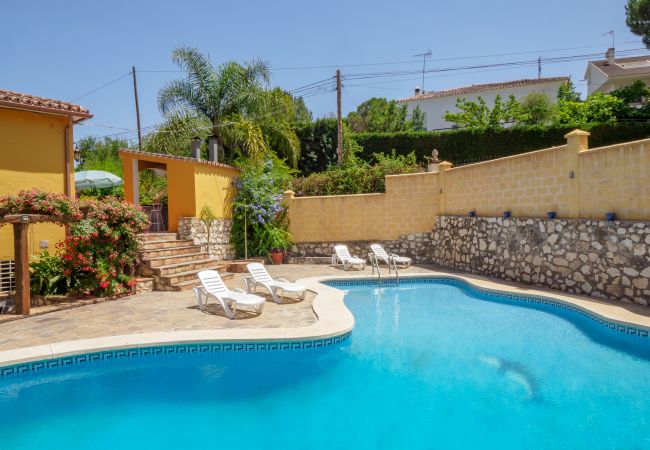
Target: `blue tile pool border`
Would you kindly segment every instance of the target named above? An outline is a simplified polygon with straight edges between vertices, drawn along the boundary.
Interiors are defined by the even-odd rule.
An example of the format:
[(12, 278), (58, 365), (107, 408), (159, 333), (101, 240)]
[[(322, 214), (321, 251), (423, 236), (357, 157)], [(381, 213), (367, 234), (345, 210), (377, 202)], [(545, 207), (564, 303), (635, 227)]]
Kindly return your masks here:
[(510, 293), (478, 287), (465, 280), (446, 276), (420, 276), (418, 277), (400, 278), (399, 285), (392, 279), (354, 279), (330, 280), (322, 282), (330, 287), (340, 288), (357, 286), (396, 287), (400, 285), (417, 284), (443, 284), (458, 287), (471, 293), (485, 295), (489, 300), (518, 305), (525, 303), (535, 306), (541, 306), (577, 314), (607, 329), (627, 336), (640, 338), (650, 343), (650, 330), (640, 326), (635, 326), (608, 320), (597, 314), (569, 303), (540, 295), (528, 294)]
[(0, 378), (30, 374), (45, 370), (95, 362), (138, 357), (185, 354), (245, 352), (309, 350), (329, 347), (340, 344), (350, 337), (351, 331), (341, 335), (325, 338), (295, 341), (242, 342), (214, 342), (152, 346), (112, 350), (88, 353), (0, 367)]

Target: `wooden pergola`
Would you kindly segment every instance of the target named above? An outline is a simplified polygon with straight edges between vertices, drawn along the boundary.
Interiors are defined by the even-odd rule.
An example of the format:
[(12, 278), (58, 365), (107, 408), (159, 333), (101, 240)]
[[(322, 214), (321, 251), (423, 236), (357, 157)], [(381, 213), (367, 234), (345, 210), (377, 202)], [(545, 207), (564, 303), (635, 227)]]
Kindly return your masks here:
[(30, 287), (28, 231), (30, 224), (35, 223), (53, 222), (60, 223), (67, 221), (60, 218), (47, 215), (31, 214), (10, 214), (0, 218), (0, 222), (13, 225), (14, 237), (15, 280), (15, 314), (25, 316), (30, 316)]

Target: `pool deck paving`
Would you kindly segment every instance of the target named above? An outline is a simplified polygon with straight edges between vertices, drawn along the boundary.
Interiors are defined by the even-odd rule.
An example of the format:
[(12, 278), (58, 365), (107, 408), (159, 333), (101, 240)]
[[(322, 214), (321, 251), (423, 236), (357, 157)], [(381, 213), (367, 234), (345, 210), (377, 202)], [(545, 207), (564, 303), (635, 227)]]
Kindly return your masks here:
[[(193, 291), (175, 292), (152, 292), (11, 321), (0, 323), (0, 365), (29, 361), (105, 349), (153, 345), (160, 343), (269, 339), (286, 340), (333, 336), (351, 330), (354, 322), (352, 315), (344, 306), (342, 292), (318, 283), (322, 278), (343, 278), (372, 277), (371, 269), (348, 271), (325, 265), (291, 265), (266, 266), (273, 277), (283, 277), (292, 281), (301, 280), (310, 290), (302, 302), (288, 294), (282, 304), (276, 304), (260, 287), (257, 293), (267, 298), (263, 313), (259, 315), (243, 310), (238, 311), (235, 320), (229, 320), (220, 306), (212, 299), (203, 312), (198, 309)], [(546, 296), (572, 304), (595, 313), (609, 320), (650, 328), (650, 308), (630, 304), (605, 302), (521, 284), (495, 280), (429, 265), (419, 265), (400, 271), (400, 276), (407, 277), (419, 274), (458, 277), (484, 289)], [(243, 274), (238, 274), (226, 283), (231, 289), (244, 287)], [(381, 273), (385, 277), (388, 271), (384, 268)]]

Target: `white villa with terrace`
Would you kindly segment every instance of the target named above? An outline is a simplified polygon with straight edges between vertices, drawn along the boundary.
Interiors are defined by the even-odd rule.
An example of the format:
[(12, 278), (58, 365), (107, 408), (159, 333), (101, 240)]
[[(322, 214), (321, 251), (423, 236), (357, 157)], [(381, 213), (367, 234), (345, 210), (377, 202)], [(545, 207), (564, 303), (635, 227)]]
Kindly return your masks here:
[(622, 58), (616, 58), (615, 48), (609, 48), (605, 55), (606, 59), (589, 62), (586, 70), (585, 77), (587, 81), (588, 91), (588, 95), (597, 92), (603, 92), (607, 93), (632, 83), (638, 80), (644, 81), (646, 84), (650, 84), (650, 55), (645, 55)]
[(505, 100), (512, 94), (519, 100), (532, 93), (538, 92), (546, 94), (554, 103), (560, 86), (570, 81), (570, 77), (549, 77), (534, 79), (524, 79), (494, 83), (468, 85), (464, 87), (423, 93), (417, 87), (413, 96), (397, 100), (400, 103), (406, 103), (409, 113), (418, 106), (425, 116), (425, 125), (427, 130), (436, 130), (453, 128), (455, 124), (445, 121), (444, 116), (447, 111), (457, 111), (456, 104), (458, 98), (464, 98), (469, 101), (477, 101), (480, 95), (489, 105), (493, 105), (498, 94)]

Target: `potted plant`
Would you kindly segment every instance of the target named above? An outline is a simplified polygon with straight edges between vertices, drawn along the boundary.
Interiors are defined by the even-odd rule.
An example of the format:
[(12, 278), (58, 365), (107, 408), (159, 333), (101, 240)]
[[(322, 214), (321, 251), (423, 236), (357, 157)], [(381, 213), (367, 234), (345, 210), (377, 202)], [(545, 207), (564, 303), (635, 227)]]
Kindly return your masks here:
[(269, 255), (274, 265), (275, 264), (283, 264), (285, 253), (292, 243), (291, 235), (285, 228), (270, 223), (264, 230), (260, 244), (260, 247), (267, 249)]

